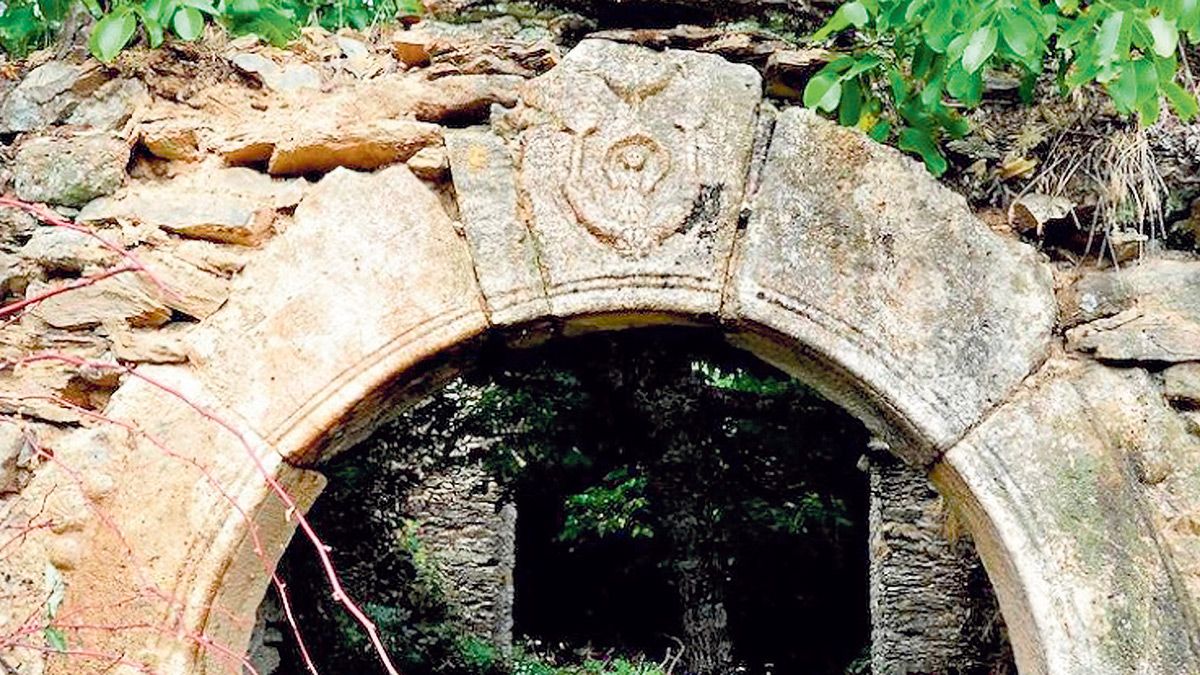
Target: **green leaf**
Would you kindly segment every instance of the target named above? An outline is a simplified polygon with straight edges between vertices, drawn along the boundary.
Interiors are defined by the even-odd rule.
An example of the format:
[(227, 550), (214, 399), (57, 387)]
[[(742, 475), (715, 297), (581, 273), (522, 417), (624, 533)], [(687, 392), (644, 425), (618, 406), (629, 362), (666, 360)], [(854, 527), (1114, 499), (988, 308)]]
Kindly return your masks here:
[(1126, 64), (1115, 79), (1106, 85), (1106, 90), (1121, 114), (1127, 114), (1133, 111), (1137, 101), (1137, 80), (1132, 64)]
[(93, 28), (89, 40), (89, 48), (93, 55), (102, 62), (111, 62), (129, 42), (132, 38), (136, 29), (137, 22), (132, 12), (125, 6), (117, 9), (100, 19)]
[(204, 27), (204, 18), (200, 11), (190, 6), (178, 8), (172, 19), (172, 27), (176, 35), (186, 41), (194, 40), (202, 35)]
[(399, 0), (397, 10), (400, 17), (413, 17), (422, 15), (425, 11), (424, 3), (420, 0)]
[(1137, 109), (1140, 123), (1145, 126), (1153, 124), (1158, 118), (1160, 111), (1160, 93), (1158, 75), (1153, 63), (1143, 58), (1133, 63), (1137, 87)]
[(43, 629), (43, 634), (49, 648), (60, 653), (67, 653), (69, 646), (65, 634), (61, 629), (52, 626), (48, 626)]
[(853, 65), (840, 75), (840, 80), (845, 81), (857, 77), (881, 64), (882, 60), (877, 56), (873, 55), (868, 55), (856, 61)]
[(885, 120), (881, 120), (873, 126), (868, 135), (874, 140), (878, 142), (885, 142), (890, 134), (891, 128), (890, 123)]
[(1146, 27), (1153, 37), (1153, 50), (1159, 57), (1167, 57), (1173, 55), (1177, 46), (1178, 30), (1174, 22), (1166, 19), (1160, 15), (1149, 18), (1145, 23)]
[(861, 2), (856, 1), (845, 4), (838, 10), (844, 12), (846, 19), (857, 28), (863, 28), (869, 21), (869, 16), (865, 7)]
[(41, 14), (44, 19), (52, 24), (59, 24), (65, 17), (69, 9), (71, 3), (67, 0), (37, 0), (37, 5)]
[(906, 127), (900, 133), (898, 144), (901, 150), (915, 153), (921, 157), (929, 171), (936, 176), (942, 175), (948, 167), (945, 157), (940, 152), (932, 138), (926, 131), (911, 127)]
[(148, 17), (160, 22), (164, 20), (164, 10), (165, 4), (164, 0), (146, 0), (142, 5), (143, 13), (143, 17)]
[(962, 60), (963, 68), (969, 73), (973, 73), (980, 68), (995, 50), (997, 38), (997, 32), (995, 27), (989, 25), (978, 29), (973, 33), (963, 53)]
[(234, 15), (253, 16), (261, 14), (263, 9), (259, 0), (232, 0), (229, 6), (229, 12)]
[(99, 0), (81, 0), (85, 8), (91, 14), (93, 18), (99, 18), (104, 13), (98, 1)]
[(1056, 0), (1056, 6), (1065, 14), (1073, 14), (1078, 10), (1079, 0)]
[(844, 30), (852, 25), (859, 27), (866, 25), (868, 18), (865, 7), (860, 2), (856, 1), (845, 4), (838, 8), (826, 23), (817, 31), (813, 34), (812, 38), (817, 41), (824, 41), (833, 34)]
[(894, 101), (898, 104), (903, 102), (908, 96), (910, 89), (902, 73), (898, 69), (890, 69), (888, 74), (890, 87)]
[(279, 11), (272, 8), (259, 14), (255, 18), (239, 26), (238, 31), (243, 34), (248, 33), (256, 35), (275, 46), (280, 47), (284, 46), (299, 34), (299, 28), (293, 20)]
[(1035, 54), (1040, 36), (1033, 23), (1020, 14), (1006, 12), (1000, 14), (1000, 21), (1001, 33), (1005, 43), (1014, 53), (1021, 57), (1029, 57)]
[(939, 72), (922, 90), (920, 94), (920, 103), (927, 108), (935, 108), (941, 104), (943, 83), (943, 74)]
[(1124, 12), (1118, 11), (1107, 17), (1102, 23), (1096, 39), (1096, 48), (1097, 60), (1103, 64), (1111, 62), (1117, 58), (1117, 49), (1124, 19)]
[(1167, 81), (1162, 88), (1174, 112), (1182, 121), (1187, 122), (1193, 119), (1200, 111), (1200, 107), (1194, 94), (1173, 81)]
[(803, 98), (804, 106), (814, 108), (828, 112), (832, 112), (837, 106), (841, 96), (842, 87), (837, 77), (830, 73), (822, 72), (809, 80), (805, 88)]
[(950, 74), (947, 80), (947, 92), (953, 97), (968, 106), (972, 107), (976, 106), (981, 102), (983, 89), (983, 78), (981, 72), (969, 73), (958, 64), (950, 68)]
[(862, 90), (857, 80), (849, 80), (843, 84), (839, 108), (839, 123), (844, 126), (855, 126), (861, 117), (863, 102)]
[(220, 13), (213, 7), (212, 3), (206, 0), (177, 0), (179, 6), (192, 8), (202, 13), (214, 16), (218, 16)]
[(147, 34), (148, 42), (151, 48), (157, 48), (164, 42), (164, 31), (160, 22), (145, 15), (143, 18), (143, 24)]

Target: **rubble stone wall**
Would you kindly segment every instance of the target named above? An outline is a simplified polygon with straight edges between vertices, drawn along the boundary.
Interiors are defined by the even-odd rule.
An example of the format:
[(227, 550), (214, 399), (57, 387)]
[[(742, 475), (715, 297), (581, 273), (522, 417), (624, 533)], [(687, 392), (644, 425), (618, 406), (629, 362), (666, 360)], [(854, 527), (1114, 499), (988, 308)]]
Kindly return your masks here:
[[(22, 675), (145, 669), (168, 673), (225, 671), (243, 654), (271, 568), (322, 480), (303, 466), (363, 438), (388, 406), (438, 382), (486, 331), (534, 343), (543, 335), (664, 323), (704, 323), (722, 328), (732, 341), (805, 380), (861, 418), (961, 511), (996, 587), (1021, 669), (1033, 673), (1198, 673), (1200, 661), (1200, 261), (1186, 253), (1165, 253), (1117, 268), (1055, 263), (1009, 232), (994, 232), (912, 160), (784, 102), (765, 100), (760, 72), (712, 54), (588, 40), (568, 51), (559, 46), (561, 26), (501, 20), (474, 26), (424, 25), (384, 38), (310, 33), (290, 52), (241, 41), (125, 55), (113, 66), (38, 57), (0, 90), (4, 199), (0, 204), (0, 416), (0, 659)], [(65, 633), (67, 654), (45, 646)]]

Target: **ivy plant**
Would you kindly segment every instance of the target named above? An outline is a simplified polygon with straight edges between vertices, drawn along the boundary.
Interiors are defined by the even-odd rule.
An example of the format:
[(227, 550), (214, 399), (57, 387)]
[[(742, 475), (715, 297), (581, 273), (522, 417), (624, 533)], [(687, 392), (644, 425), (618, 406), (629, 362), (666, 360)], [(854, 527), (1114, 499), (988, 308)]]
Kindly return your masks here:
[(854, 0), (842, 4), (813, 37), (816, 41), (838, 40), (845, 50), (810, 79), (802, 96), (805, 105), (836, 117), (842, 125), (858, 127), (879, 141), (894, 142), (902, 149), (921, 157), (931, 172), (939, 176), (948, 166), (939, 146), (944, 139), (962, 137), (970, 130), (961, 110), (978, 106), (984, 97), (989, 70), (1017, 76), (1020, 81), (1019, 94), (1029, 104), (1038, 80), (1050, 76), (1062, 92), (1093, 85), (1105, 91), (1120, 114), (1137, 116), (1143, 126), (1152, 124), (1160, 115), (1163, 100), (1184, 121), (1193, 118), (1199, 109), (1194, 94), (1179, 83), (1179, 44), (1200, 40), (1200, 0), (1107, 0), (1101, 2), (1022, 0)]

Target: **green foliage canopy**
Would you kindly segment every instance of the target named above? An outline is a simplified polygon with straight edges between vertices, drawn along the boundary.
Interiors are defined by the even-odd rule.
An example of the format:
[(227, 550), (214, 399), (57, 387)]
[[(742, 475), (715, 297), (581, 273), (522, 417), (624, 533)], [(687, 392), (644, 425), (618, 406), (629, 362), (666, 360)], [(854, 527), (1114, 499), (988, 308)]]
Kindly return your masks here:
[(1158, 119), (1163, 98), (1180, 118), (1189, 120), (1199, 111), (1194, 94), (1179, 83), (1179, 45), (1200, 40), (1200, 0), (1105, 0), (1101, 2), (1022, 0), (853, 0), (840, 6), (813, 38), (822, 41), (837, 37), (847, 51), (820, 70), (805, 87), (804, 105), (835, 116), (842, 125), (857, 127), (877, 140), (895, 142), (902, 149), (921, 157), (932, 173), (939, 175), (948, 168), (939, 141), (964, 136), (970, 129), (960, 109), (977, 107), (983, 100), (989, 71), (1018, 76), (1021, 97), (1030, 104), (1038, 79), (1051, 76), (1062, 93), (1094, 85), (1106, 92), (1119, 114), (1136, 116), (1146, 126)]
[(14, 0), (6, 4), (0, 3), (0, 47), (9, 54), (19, 56), (48, 43), (65, 25), (68, 15), (78, 3), (96, 20), (89, 35), (88, 46), (93, 55), (105, 62), (111, 61), (141, 33), (150, 47), (159, 47), (169, 35), (187, 41), (199, 39), (208, 23), (217, 24), (237, 35), (253, 34), (279, 47), (298, 36), (301, 26), (318, 25), (330, 30), (348, 26), (358, 29), (420, 15), (424, 10), (421, 0)]

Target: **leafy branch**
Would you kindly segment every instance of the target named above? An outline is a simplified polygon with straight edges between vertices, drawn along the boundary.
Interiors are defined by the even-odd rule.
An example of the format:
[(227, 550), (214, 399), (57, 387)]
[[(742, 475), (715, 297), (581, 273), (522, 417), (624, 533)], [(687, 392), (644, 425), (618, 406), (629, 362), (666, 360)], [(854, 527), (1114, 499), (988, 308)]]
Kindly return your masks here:
[(1179, 83), (1179, 45), (1200, 40), (1200, 0), (1107, 0), (1082, 4), (1079, 0), (854, 0), (841, 5), (813, 38), (821, 42), (835, 37), (848, 47), (845, 54), (828, 64), (809, 81), (804, 93), (804, 105), (835, 116), (841, 124), (860, 128), (879, 141), (894, 142), (903, 150), (920, 156), (933, 174), (940, 175), (948, 166), (939, 144), (947, 138), (960, 138), (970, 130), (960, 110), (977, 107), (983, 100), (989, 70), (1018, 76), (1022, 100), (1031, 104), (1036, 83), (1044, 76), (1052, 76), (1061, 94), (1092, 85), (1104, 90), (1120, 115), (1136, 115), (1143, 125), (1153, 124), (1159, 118), (1164, 98), (1180, 119), (1191, 120), (1200, 109), (1194, 94)]

